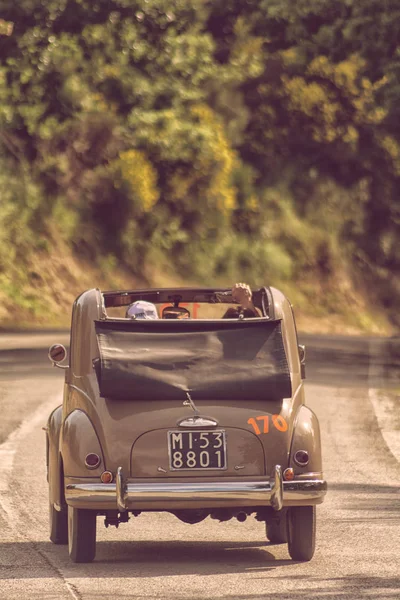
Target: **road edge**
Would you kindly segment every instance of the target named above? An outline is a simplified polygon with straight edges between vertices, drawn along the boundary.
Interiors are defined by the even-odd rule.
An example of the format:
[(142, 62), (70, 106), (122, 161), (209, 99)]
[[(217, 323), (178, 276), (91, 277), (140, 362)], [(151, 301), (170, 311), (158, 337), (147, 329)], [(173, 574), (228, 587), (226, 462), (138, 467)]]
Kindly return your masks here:
[(0, 443), (0, 463), (2, 467), (2, 475), (0, 478), (0, 508), (5, 514), (9, 518), (9, 522), (16, 526), (15, 519), (15, 513), (12, 497), (10, 494), (10, 479), (12, 475), (14, 459), (20, 443), (33, 429), (40, 426), (44, 427), (51, 412), (57, 405), (62, 403), (62, 393), (58, 393), (38, 406), (35, 411), (20, 423), (17, 428), (11, 432), (4, 442)]
[[(396, 404), (400, 404), (400, 396), (393, 391), (385, 389), (385, 381), (381, 362), (377, 360), (378, 356), (384, 353), (383, 344), (383, 340), (378, 346), (379, 352), (376, 351), (376, 340), (375, 345), (369, 344), (368, 392), (368, 396), (371, 404), (382, 436), (389, 450), (396, 460), (400, 463), (400, 428), (396, 426), (396, 419), (400, 422), (400, 418), (396, 409)], [(379, 388), (369, 385), (373, 381), (380, 381), (381, 384)]]

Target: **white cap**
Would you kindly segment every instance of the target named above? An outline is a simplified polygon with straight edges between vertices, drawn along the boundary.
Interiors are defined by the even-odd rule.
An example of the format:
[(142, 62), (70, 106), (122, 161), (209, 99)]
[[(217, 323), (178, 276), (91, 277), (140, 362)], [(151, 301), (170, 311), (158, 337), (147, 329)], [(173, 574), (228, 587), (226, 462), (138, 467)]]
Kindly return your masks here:
[(155, 305), (146, 301), (140, 300), (131, 304), (128, 308), (126, 312), (126, 317), (133, 319), (158, 319), (157, 311)]

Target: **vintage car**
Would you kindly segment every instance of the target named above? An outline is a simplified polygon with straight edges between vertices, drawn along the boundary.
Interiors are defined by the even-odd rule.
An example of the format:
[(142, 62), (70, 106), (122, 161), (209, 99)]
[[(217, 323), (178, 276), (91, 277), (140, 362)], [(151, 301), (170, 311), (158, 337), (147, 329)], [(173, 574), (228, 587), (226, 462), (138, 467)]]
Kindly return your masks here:
[[(67, 544), (73, 562), (91, 562), (96, 551), (96, 518), (104, 515), (106, 526), (119, 524), (145, 511), (168, 511), (187, 524), (197, 523), (208, 517), (222, 521), (235, 518), (242, 523), (250, 514), (266, 524), (266, 534), (271, 543), (287, 543), (292, 560), (305, 561), (312, 559), (315, 547), (316, 505), (323, 501), (327, 486), (322, 473), (320, 433), (317, 417), (304, 403), (304, 347), (299, 345), (291, 304), (279, 290), (269, 287), (253, 290), (253, 301), (259, 312), (259, 317), (245, 318), (243, 311), (226, 311), (236, 305), (229, 289), (181, 288), (102, 292), (98, 289), (87, 290), (73, 304), (68, 366), (62, 364), (68, 353), (64, 346), (55, 343), (48, 351), (52, 364), (65, 369), (64, 403), (51, 413), (46, 429), (50, 519), (50, 540), (56, 544)], [(126, 317), (126, 308), (139, 299), (156, 304), (160, 319), (134, 319)]]

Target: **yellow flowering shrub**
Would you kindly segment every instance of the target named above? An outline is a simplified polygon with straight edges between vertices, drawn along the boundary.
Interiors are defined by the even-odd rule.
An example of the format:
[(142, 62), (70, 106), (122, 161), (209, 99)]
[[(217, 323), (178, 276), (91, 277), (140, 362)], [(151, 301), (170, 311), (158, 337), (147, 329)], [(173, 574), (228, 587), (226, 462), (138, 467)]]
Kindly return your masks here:
[(216, 117), (215, 113), (207, 105), (196, 105), (191, 108), (192, 115), (198, 119), (200, 126), (203, 131), (203, 147), (198, 156), (197, 167), (204, 172), (209, 172), (210, 177), (206, 192), (207, 200), (210, 206), (214, 206), (226, 216), (229, 216), (236, 207), (236, 190), (232, 185), (231, 180), (236, 158), (236, 154), (232, 149), (228, 141), (221, 123)]
[(367, 78), (362, 75), (366, 65), (365, 60), (356, 54), (352, 54), (347, 59), (337, 63), (332, 63), (327, 56), (319, 56), (312, 60), (305, 72), (304, 76), (290, 77), (286, 75), (282, 76), (283, 89), (289, 100), (289, 108), (302, 114), (308, 118), (313, 139), (317, 142), (331, 143), (340, 140), (349, 145), (355, 147), (360, 137), (356, 126), (366, 124), (379, 125), (388, 114), (382, 107), (377, 107), (375, 99), (377, 91), (387, 82), (385, 77), (373, 83)]
[(117, 162), (123, 180), (128, 184), (138, 206), (145, 212), (149, 212), (157, 202), (159, 198), (159, 191), (157, 188), (157, 175), (155, 170), (143, 152), (133, 149), (131, 149), (120, 153)]
[(381, 146), (387, 153), (390, 157), (391, 161), (392, 161), (393, 169), (398, 178), (400, 175), (400, 146), (397, 140), (393, 137), (389, 135), (383, 135), (379, 140)]

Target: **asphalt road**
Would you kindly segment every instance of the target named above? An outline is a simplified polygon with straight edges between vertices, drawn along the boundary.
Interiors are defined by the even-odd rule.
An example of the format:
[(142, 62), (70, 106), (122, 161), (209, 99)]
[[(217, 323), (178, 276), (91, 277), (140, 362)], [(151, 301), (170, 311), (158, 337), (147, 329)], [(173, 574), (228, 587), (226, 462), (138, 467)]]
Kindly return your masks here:
[[(317, 510), (317, 550), (311, 563), (296, 563), (290, 560), (286, 547), (266, 542), (263, 524), (249, 518), (244, 524), (233, 520), (223, 524), (209, 519), (196, 525), (186, 525), (171, 515), (158, 513), (141, 515), (118, 529), (106, 529), (98, 518), (98, 549), (95, 562), (87, 565), (71, 564), (65, 547), (52, 545), (48, 540), (44, 433), (41, 429), (52, 407), (60, 402), (63, 374), (46, 363), (46, 345), (40, 335), (19, 344), (0, 335), (0, 433), (4, 440), (0, 449), (0, 599), (143, 599), (276, 599), (311, 600), (400, 599), (400, 469), (396, 447), (399, 431), (398, 393), (400, 389), (398, 341), (354, 338), (321, 338), (301, 336), (307, 347), (307, 403), (319, 416), (322, 432), (325, 477), (330, 484), (326, 501)], [(54, 341), (64, 341), (55, 334)]]

